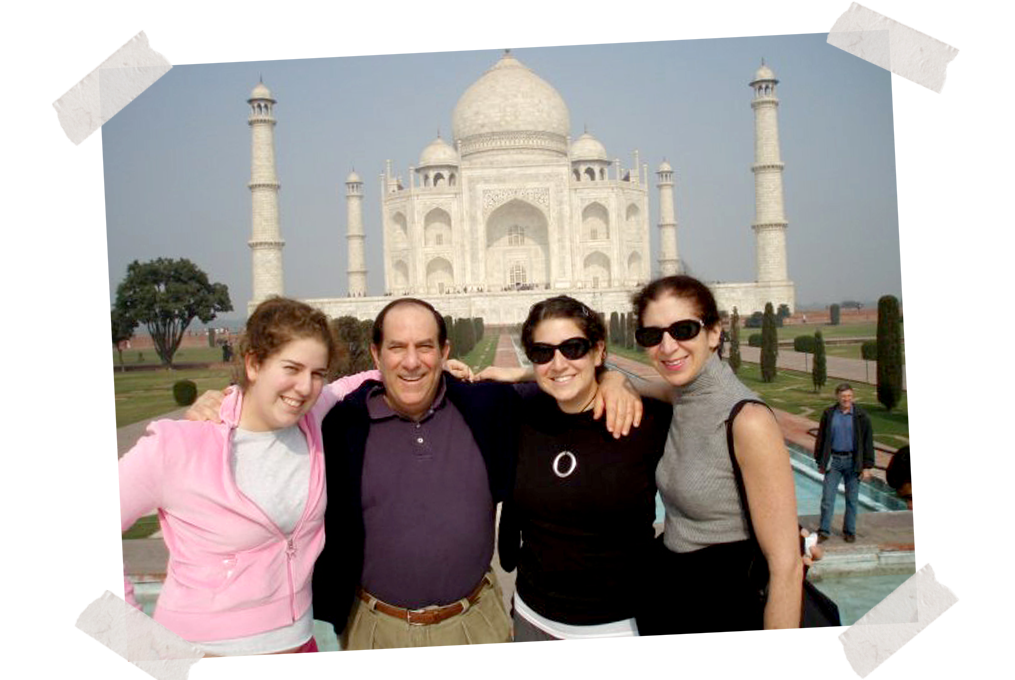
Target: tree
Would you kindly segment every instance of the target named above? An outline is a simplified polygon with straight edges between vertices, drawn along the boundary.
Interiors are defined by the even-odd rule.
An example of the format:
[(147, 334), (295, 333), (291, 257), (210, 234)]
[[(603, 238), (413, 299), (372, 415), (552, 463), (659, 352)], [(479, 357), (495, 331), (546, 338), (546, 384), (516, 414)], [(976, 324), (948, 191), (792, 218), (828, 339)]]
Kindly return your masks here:
[(475, 335), (475, 339), (477, 343), (483, 339), (484, 333), (484, 323), (482, 317), (474, 317), (473, 320)]
[(840, 324), (840, 308), (839, 304), (833, 304), (830, 308), (830, 325), (836, 326)]
[(455, 320), (450, 317), (445, 317), (445, 328), (448, 332), (448, 341), (451, 345), (451, 352), (447, 355), (454, 359), (458, 359), (458, 339), (455, 335)]
[(877, 348), (878, 344), (876, 340), (870, 340), (868, 341), (864, 341), (861, 345), (861, 354), (865, 367), (865, 382), (870, 383), (869, 376), (869, 361), (877, 361)]
[(111, 329), (112, 333), (111, 337), (113, 346), (115, 347), (118, 353), (121, 371), (125, 371), (125, 367), (123, 361), (121, 343), (128, 341), (133, 336), (136, 323), (131, 323), (120, 314), (115, 307), (111, 309)]
[(901, 400), (903, 371), (901, 327), (898, 299), (891, 295), (885, 295), (878, 300), (877, 345), (877, 399), (890, 412)]
[(370, 337), (364, 330), (360, 321), (353, 316), (343, 316), (333, 320), (331, 324), (338, 341), (338, 359), (336, 370), (338, 376), (350, 375), (371, 368), (372, 359), (369, 349)]
[(776, 365), (778, 350), (778, 338), (774, 311), (772, 303), (768, 302), (765, 307), (763, 318), (762, 331), (761, 366), (762, 380), (767, 383), (775, 380), (777, 373)]
[(120, 320), (116, 312), (98, 312), (98, 345), (116, 345), (117, 354), (120, 358), (120, 370), (124, 370), (124, 349), (123, 344), (125, 340), (130, 340), (132, 333), (130, 328)]
[(633, 313), (627, 313), (625, 321), (625, 347), (628, 349), (635, 349), (635, 333), (637, 321), (636, 315)]
[(781, 319), (789, 318), (791, 316), (791, 312), (788, 304), (783, 303), (779, 305), (777, 312), (777, 316)]
[(144, 324), (152, 338), (157, 353), (164, 366), (171, 367), (173, 357), (188, 326), (196, 318), (205, 323), (212, 321), (218, 312), (233, 311), (227, 286), (221, 283), (210, 283), (206, 274), (187, 259), (159, 258), (145, 263), (134, 260), (128, 267), (126, 276), (117, 288), (115, 307), (126, 323)]
[(812, 371), (812, 381), (815, 388), (815, 392), (819, 392), (827, 381), (827, 363), (826, 359), (825, 344), (820, 330), (814, 334), (814, 355)]
[(614, 311), (610, 313), (609, 328), (609, 339), (612, 344), (622, 344), (622, 339), (620, 336), (620, 317), (618, 312)]
[(734, 306), (730, 322), (730, 351), (728, 363), (735, 374), (739, 372), (742, 362), (740, 351), (739, 326), (739, 316), (737, 308)]

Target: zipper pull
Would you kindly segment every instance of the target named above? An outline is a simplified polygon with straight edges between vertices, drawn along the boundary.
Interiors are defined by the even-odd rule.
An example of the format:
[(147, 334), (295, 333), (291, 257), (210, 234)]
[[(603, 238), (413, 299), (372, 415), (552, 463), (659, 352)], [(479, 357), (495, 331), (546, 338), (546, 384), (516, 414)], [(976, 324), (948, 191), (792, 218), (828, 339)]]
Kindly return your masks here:
[(295, 551), (294, 540), (290, 538), (287, 541), (287, 547), (286, 552), (287, 558), (291, 559), (294, 557)]

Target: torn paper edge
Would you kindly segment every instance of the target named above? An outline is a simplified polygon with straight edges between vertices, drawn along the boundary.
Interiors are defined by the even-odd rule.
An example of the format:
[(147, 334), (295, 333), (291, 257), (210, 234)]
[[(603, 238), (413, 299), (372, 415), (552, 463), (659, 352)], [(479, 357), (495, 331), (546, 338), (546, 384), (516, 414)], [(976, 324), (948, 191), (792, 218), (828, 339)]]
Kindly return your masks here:
[[(60, 116), (56, 106), (51, 106), (50, 110), (51, 126), (51, 146), (101, 146), (101, 125), (96, 126), (85, 135), (73, 140), (64, 129), (60, 121)], [(176, 53), (173, 28), (141, 28), (142, 38), (147, 41), (148, 50), (165, 61), (173, 69)], [(99, 69), (96, 69), (86, 77), (92, 76)], [(148, 86), (149, 87), (159, 79), (155, 78)]]
[[(848, 0), (824, 0), (825, 6), (825, 32), (831, 32), (831, 28), (842, 14), (853, 4), (858, 4), (870, 8), (866, 1), (852, 2)], [(945, 70), (944, 84), (938, 94), (959, 94), (960, 55), (956, 55), (948, 64)], [(916, 80), (903, 77), (900, 81), (892, 73), (892, 91), (896, 94), (932, 94), (927, 86), (921, 88)], [(896, 81), (900, 83), (896, 89)], [(951, 43), (944, 43), (950, 47)], [(934, 39), (933, 35), (927, 37)]]

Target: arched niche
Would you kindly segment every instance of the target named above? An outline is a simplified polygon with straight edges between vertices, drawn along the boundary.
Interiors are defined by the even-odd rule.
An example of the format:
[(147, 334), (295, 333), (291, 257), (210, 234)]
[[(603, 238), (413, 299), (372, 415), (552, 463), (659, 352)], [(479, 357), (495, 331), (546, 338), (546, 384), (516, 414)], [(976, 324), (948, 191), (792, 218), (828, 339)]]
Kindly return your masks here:
[(610, 260), (604, 253), (596, 251), (586, 256), (583, 262), (583, 279), (586, 288), (607, 288), (611, 286), (611, 271)]
[(446, 259), (442, 257), (436, 257), (427, 262), (426, 269), (426, 287), (429, 294), (442, 294), (450, 291), (454, 283), (453, 265)]
[(434, 208), (427, 213), (424, 218), (424, 246), (450, 246), (452, 242), (452, 222), (450, 214), (446, 211), (440, 208)]
[(601, 204), (596, 201), (586, 206), (582, 213), (582, 241), (593, 241), (609, 239), (609, 214), (606, 208)]

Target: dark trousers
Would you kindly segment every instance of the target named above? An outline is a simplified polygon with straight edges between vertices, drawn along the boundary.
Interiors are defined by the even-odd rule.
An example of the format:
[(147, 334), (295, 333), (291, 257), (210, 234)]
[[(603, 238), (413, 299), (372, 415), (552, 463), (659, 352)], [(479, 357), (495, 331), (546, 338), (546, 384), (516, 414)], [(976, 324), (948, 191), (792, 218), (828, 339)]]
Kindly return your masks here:
[(757, 586), (767, 583), (767, 570), (755, 543), (749, 540), (715, 545), (690, 553), (677, 553), (665, 548), (661, 536), (657, 539), (650, 577), (646, 582), (646, 589), (640, 598), (639, 612), (636, 617), (639, 635), (654, 635), (753, 630), (763, 629), (764, 606)]

